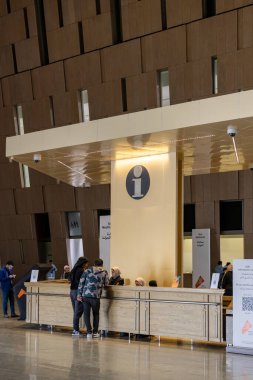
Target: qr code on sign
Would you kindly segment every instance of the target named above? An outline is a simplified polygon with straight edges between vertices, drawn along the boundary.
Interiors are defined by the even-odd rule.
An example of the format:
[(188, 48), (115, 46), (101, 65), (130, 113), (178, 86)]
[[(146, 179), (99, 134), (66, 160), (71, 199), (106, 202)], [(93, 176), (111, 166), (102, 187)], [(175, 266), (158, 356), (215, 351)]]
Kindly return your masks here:
[(242, 310), (245, 311), (253, 311), (253, 297), (242, 297)]

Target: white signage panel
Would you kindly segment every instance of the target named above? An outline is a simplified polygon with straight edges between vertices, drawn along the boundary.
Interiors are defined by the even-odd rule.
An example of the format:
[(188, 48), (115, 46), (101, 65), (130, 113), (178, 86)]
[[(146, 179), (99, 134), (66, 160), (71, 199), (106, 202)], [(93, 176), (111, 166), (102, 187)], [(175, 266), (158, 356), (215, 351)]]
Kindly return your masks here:
[(39, 270), (32, 270), (31, 273), (30, 282), (37, 282), (38, 280)]
[(218, 273), (213, 273), (212, 276), (211, 284), (210, 288), (217, 289), (218, 287), (220, 276), (222, 274)]
[(240, 347), (249, 348), (253, 348), (253, 259), (246, 259), (244, 260), (234, 260), (233, 263), (233, 346)]
[(110, 215), (106, 215), (104, 216), (100, 216), (100, 227), (99, 242), (100, 258), (102, 259), (104, 263), (104, 267), (108, 272), (110, 275), (110, 248), (111, 230), (111, 226)]
[(192, 244), (193, 276), (193, 282), (192, 284), (193, 288), (210, 288), (210, 279), (211, 275), (210, 270), (210, 229), (192, 229)]

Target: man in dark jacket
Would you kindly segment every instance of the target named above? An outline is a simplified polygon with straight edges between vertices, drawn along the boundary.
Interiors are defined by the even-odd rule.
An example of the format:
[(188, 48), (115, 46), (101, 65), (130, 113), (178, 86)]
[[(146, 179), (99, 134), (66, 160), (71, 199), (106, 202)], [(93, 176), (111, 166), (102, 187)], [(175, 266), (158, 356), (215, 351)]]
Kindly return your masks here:
[[(78, 293), (77, 300), (83, 302), (83, 306), (84, 318), (87, 329), (87, 338), (98, 337), (101, 335), (98, 332), (99, 320), (100, 300), (103, 286), (108, 285), (109, 281), (108, 275), (107, 271), (103, 267), (103, 259), (97, 259), (94, 266), (84, 271), (83, 275), (81, 277), (78, 289)], [(90, 312), (91, 308), (93, 313), (93, 331), (91, 326), (90, 317)]]
[(11, 261), (7, 261), (6, 265), (0, 271), (0, 279), (2, 291), (2, 297), (3, 313), (5, 318), (8, 318), (7, 308), (8, 306), (8, 300), (9, 300), (11, 312), (11, 317), (17, 317), (14, 306), (14, 301), (13, 284), (13, 280), (16, 276), (16, 275), (12, 273), (14, 267), (14, 263)]

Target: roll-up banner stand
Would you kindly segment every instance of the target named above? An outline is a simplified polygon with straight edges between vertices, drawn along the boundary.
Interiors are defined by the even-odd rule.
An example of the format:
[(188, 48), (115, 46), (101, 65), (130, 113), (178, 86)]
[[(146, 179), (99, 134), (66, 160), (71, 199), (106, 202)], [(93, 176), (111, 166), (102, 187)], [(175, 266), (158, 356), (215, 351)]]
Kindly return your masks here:
[(110, 276), (110, 246), (111, 232), (111, 228), (110, 215), (106, 215), (104, 216), (100, 216), (100, 224), (99, 245), (100, 257), (103, 261), (104, 263), (104, 267), (108, 272)]
[(210, 229), (192, 229), (192, 266), (193, 270), (192, 285), (193, 288), (210, 288)]
[(227, 352), (243, 354), (253, 355), (253, 259), (246, 259), (244, 260), (233, 260), (233, 346), (227, 347)]

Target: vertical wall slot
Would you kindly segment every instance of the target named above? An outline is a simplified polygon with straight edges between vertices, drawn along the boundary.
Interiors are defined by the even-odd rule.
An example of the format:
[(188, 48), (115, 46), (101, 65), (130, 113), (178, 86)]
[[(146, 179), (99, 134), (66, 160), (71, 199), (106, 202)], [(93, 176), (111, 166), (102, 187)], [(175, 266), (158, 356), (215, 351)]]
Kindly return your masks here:
[(101, 13), (101, 7), (100, 0), (95, 0), (96, 8), (96, 15), (100, 15)]
[(12, 13), (11, 12), (11, 9), (10, 0), (6, 0), (6, 5), (8, 14)]
[(84, 54), (84, 40), (83, 33), (82, 22), (78, 22), (79, 39), (80, 49), (80, 54)]
[(202, 0), (202, 6), (203, 14), (203, 18), (206, 18), (211, 17), (216, 15), (216, 0)]
[(124, 78), (121, 79), (121, 84), (122, 98), (122, 102), (123, 112), (124, 112), (128, 111), (127, 102), (127, 98), (126, 83), (126, 79)]
[(62, 6), (62, 2), (61, 0), (57, 0), (58, 9), (59, 23), (59, 27), (63, 27), (64, 26), (63, 17)]
[(121, 7), (121, 1), (119, 0), (112, 0), (110, 1), (111, 9), (111, 16), (112, 30), (112, 34), (113, 44), (117, 44), (122, 42), (123, 40), (122, 27)]
[(24, 19), (25, 25), (26, 37), (27, 39), (30, 38), (29, 25), (28, 19), (27, 10), (28, 9), (24, 8)]
[(166, 0), (161, 0), (161, 15), (162, 25), (162, 29), (165, 30), (167, 29), (167, 15), (166, 4)]
[(17, 63), (16, 56), (15, 45), (13, 44), (11, 45), (12, 49), (12, 54), (13, 58), (14, 70), (16, 74), (17, 72)]
[(40, 54), (41, 64), (46, 66), (49, 62), (48, 49), (46, 31), (45, 21), (44, 10), (43, 0), (35, 0), (35, 7), (37, 26), (38, 35)]

